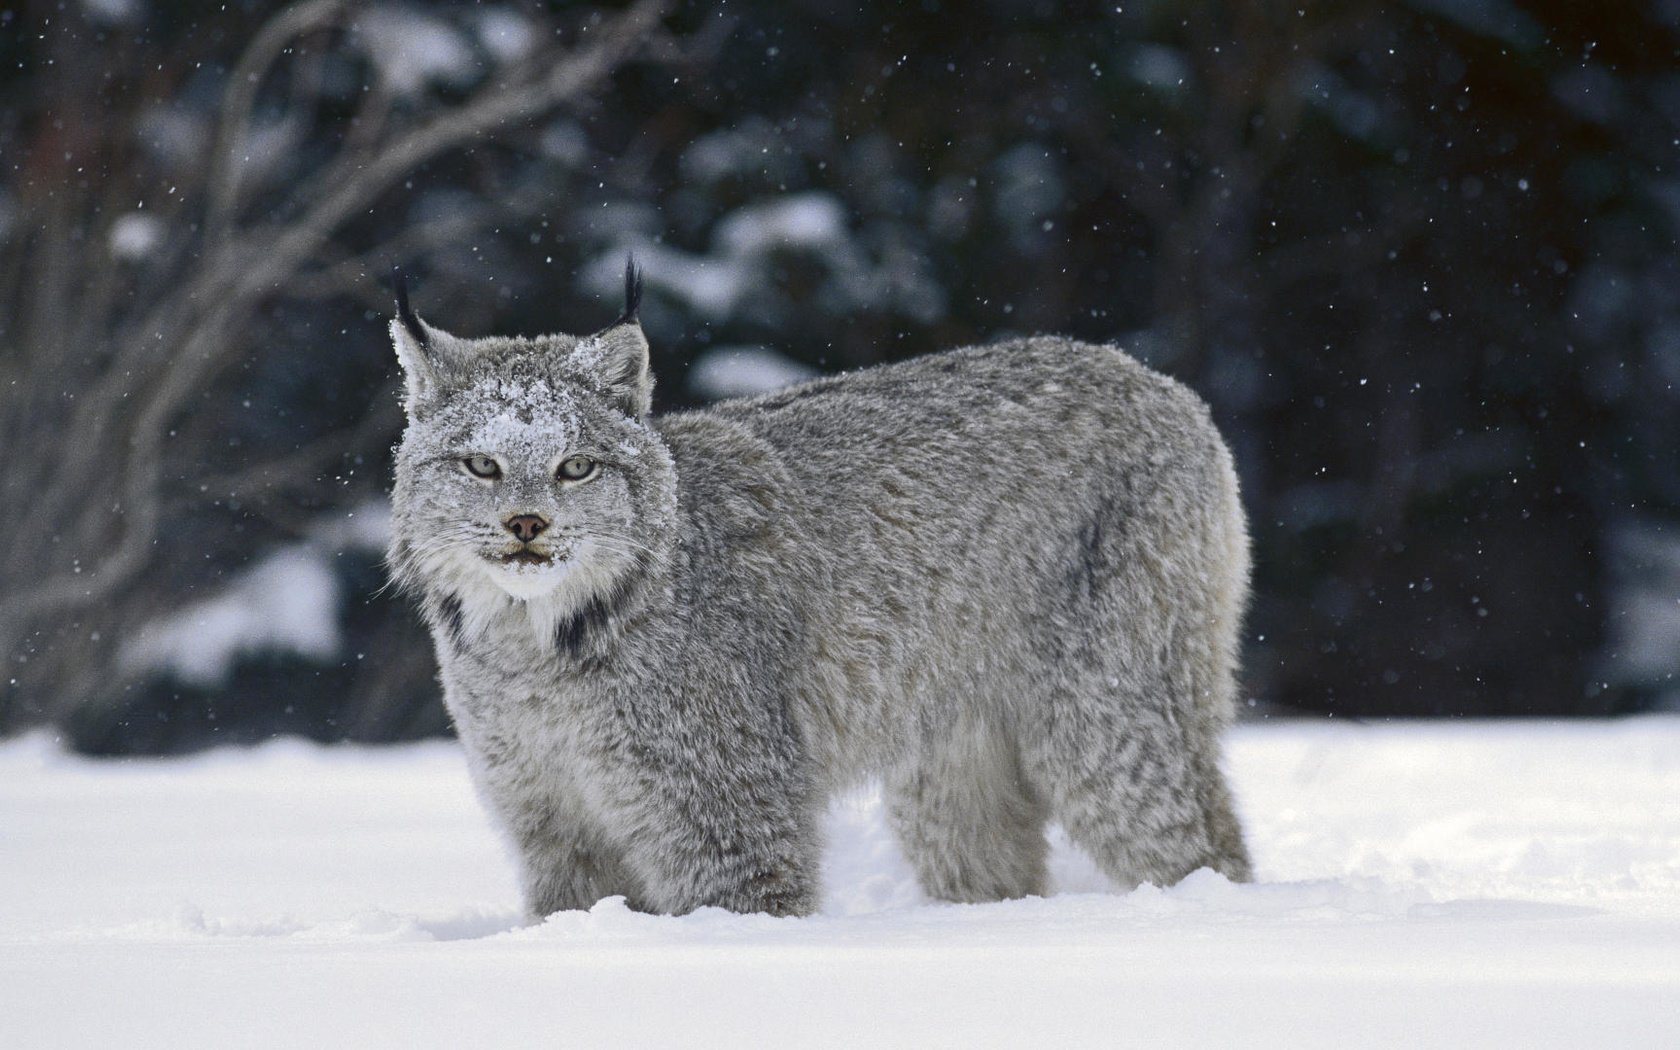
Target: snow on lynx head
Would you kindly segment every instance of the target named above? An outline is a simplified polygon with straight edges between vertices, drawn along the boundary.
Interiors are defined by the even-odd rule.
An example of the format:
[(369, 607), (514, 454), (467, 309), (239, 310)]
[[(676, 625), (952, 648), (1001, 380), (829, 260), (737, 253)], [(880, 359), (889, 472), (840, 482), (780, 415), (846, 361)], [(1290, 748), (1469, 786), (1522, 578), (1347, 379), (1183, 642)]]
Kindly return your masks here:
[(470, 620), (489, 620), (515, 602), (524, 604), (536, 629), (545, 633), (593, 608), (608, 608), (665, 553), (677, 489), (668, 451), (647, 423), (652, 387), (646, 340), (636, 316), (641, 279), (632, 261), (626, 271), (626, 308), (617, 321), (595, 335), (462, 339), (425, 323), (413, 312), (398, 278), (399, 317), (391, 323), (391, 336), (405, 373), (407, 425), (397, 451), (390, 561), (398, 583), (421, 591), (426, 601)]

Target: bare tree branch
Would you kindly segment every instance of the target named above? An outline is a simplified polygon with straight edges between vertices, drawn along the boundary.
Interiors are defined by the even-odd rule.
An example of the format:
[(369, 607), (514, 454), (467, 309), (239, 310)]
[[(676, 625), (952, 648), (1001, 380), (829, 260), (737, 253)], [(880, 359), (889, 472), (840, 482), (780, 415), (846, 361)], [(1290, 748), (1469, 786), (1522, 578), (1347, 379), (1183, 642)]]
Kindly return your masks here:
[[(112, 601), (150, 564), (164, 511), (162, 480), (171, 425), (192, 397), (247, 350), (251, 319), (262, 302), (282, 293), (318, 294), (348, 279), (357, 255), (302, 277), (350, 224), (417, 167), (443, 154), (493, 137), (527, 130), (532, 120), (565, 104), (576, 104), (618, 66), (653, 43), (671, 0), (640, 0), (621, 13), (592, 24), (569, 52), (542, 49), (463, 99), (408, 127), (373, 121), (365, 137), (342, 143), (337, 159), (300, 183), (286, 221), (252, 224), (241, 218), (245, 161), (256, 94), (293, 41), (345, 18), (347, 0), (304, 0), (283, 10), (266, 24), (233, 69), (221, 102), (203, 195), (205, 223), (193, 239), (174, 246), (168, 276), (150, 272), (145, 282), (160, 292), (133, 317), (120, 320), (115, 269), (107, 253), (108, 219), (98, 227), (101, 238), (44, 236), (32, 242), (31, 271), (14, 276), (47, 293), (22, 338), (31, 359), (18, 364), (36, 378), (53, 374), (41, 362), (68, 359), (63, 324), (84, 285), (89, 253), (98, 253), (91, 315), (79, 317), (78, 331), (96, 332), (104, 348), (86, 350), (76, 364), (75, 401), (60, 409), (71, 440), (49, 466), (28, 463), (6, 472), (5, 490), (31, 492), (31, 502), (12, 509), (5, 591), (0, 596), (0, 651), (11, 653), (33, 624)], [(277, 466), (288, 473), (312, 467), (338, 434), (301, 450)], [(46, 226), (69, 231), (85, 221), (69, 203), (55, 202), (64, 212)], [(43, 551), (75, 552), (43, 563)], [(389, 245), (399, 250), (427, 240), (422, 237)]]
[(208, 180), (207, 239), (215, 243), (225, 232), (238, 205), (253, 105), (264, 77), (292, 40), (337, 20), (347, 6), (347, 0), (308, 0), (288, 7), (266, 23), (230, 73), (218, 123)]

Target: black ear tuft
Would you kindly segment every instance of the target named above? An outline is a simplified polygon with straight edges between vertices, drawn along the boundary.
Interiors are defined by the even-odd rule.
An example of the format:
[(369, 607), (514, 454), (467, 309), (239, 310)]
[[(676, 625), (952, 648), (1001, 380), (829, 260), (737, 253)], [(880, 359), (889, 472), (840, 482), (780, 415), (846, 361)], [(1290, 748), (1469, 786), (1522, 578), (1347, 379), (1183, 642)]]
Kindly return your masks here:
[(391, 281), (397, 304), (398, 317), (404, 328), (422, 349), (429, 349), (429, 337), (426, 329), (410, 305), (407, 278), (398, 265), (393, 264), (391, 270)]
[(643, 287), (642, 270), (637, 266), (632, 253), (627, 256), (625, 275), (625, 308), (614, 324), (637, 323)]

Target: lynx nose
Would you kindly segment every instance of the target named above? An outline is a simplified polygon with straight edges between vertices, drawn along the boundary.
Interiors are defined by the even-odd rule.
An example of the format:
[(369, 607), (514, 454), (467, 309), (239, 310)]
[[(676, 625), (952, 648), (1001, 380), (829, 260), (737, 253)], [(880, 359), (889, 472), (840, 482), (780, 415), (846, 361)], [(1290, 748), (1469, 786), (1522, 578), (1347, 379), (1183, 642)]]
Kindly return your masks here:
[(533, 514), (521, 514), (509, 518), (503, 523), (506, 528), (522, 541), (527, 542), (534, 540), (537, 536), (548, 528), (549, 522), (540, 516)]

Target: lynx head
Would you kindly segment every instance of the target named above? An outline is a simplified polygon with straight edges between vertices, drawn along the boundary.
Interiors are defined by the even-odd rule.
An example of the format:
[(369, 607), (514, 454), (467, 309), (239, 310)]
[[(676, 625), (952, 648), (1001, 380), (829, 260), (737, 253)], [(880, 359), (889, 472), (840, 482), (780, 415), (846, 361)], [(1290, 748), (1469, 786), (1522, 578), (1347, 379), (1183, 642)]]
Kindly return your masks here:
[(616, 322), (590, 336), (458, 338), (419, 319), (398, 279), (398, 315), (389, 330), (406, 379), (407, 426), (397, 450), (391, 561), (397, 582), (421, 589), (433, 615), (445, 610), (458, 628), (463, 615), (479, 625), (522, 604), (538, 630), (564, 630), (579, 617), (604, 617), (665, 554), (675, 500), (675, 481), (668, 450), (647, 423), (652, 388), (647, 342), (637, 318), (641, 279), (633, 261), (626, 268), (626, 307)]

